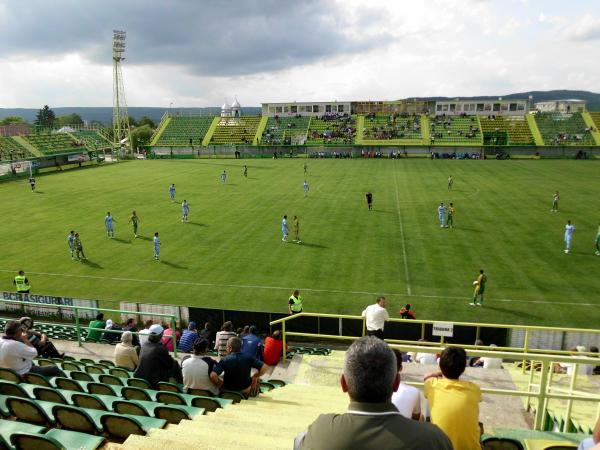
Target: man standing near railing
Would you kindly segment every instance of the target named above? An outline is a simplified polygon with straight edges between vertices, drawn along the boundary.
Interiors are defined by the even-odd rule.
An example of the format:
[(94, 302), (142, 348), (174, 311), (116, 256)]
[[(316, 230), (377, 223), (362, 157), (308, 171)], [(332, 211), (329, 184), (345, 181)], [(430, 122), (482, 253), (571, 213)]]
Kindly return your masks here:
[(299, 290), (295, 290), (293, 294), (290, 297), (288, 303), (288, 307), (290, 315), (301, 313), (303, 309), (302, 304), (302, 298), (299, 294)]
[(381, 296), (377, 299), (376, 303), (369, 306), (362, 312), (362, 317), (365, 317), (366, 321), (366, 332), (367, 336), (375, 336), (381, 339), (384, 339), (383, 329), (384, 330), (385, 321), (389, 320), (389, 315), (385, 307), (386, 303), (385, 297)]
[(28, 294), (30, 290), (31, 286), (29, 285), (29, 281), (25, 275), (24, 271), (20, 269), (17, 276), (15, 276), (13, 283), (15, 285), (17, 293), (20, 294)]

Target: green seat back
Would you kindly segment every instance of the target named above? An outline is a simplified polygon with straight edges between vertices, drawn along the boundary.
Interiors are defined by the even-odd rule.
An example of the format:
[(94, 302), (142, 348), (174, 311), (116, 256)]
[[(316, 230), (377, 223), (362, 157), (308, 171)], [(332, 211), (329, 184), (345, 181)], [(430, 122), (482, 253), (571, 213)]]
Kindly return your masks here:
[(81, 385), (75, 381), (70, 379), (61, 377), (58, 377), (54, 379), (55, 384), (59, 389), (75, 391), (79, 392), (83, 392), (83, 389)]
[(11, 397), (6, 400), (8, 409), (9, 409), (11, 415), (24, 422), (35, 424), (46, 427), (50, 426), (53, 422), (52, 418), (48, 417), (45, 412), (35, 401), (23, 398)]
[(99, 376), (99, 380), (101, 383), (113, 385), (123, 386), (121, 379), (113, 375), (105, 374), (103, 374)]
[(186, 405), (185, 401), (178, 393), (170, 392), (158, 392), (156, 395), (156, 401), (160, 403), (171, 404), (182, 405)]
[(127, 381), (127, 385), (131, 387), (135, 387), (145, 389), (151, 389), (151, 386), (149, 382), (144, 379), (138, 378), (128, 378)]
[(28, 373), (25, 377), (28, 383), (51, 388), (52, 386), (46, 377), (40, 374), (32, 373)]
[(113, 361), (107, 360), (101, 359), (103, 360), (99, 360), (98, 362), (108, 366), (115, 367), (115, 363)]
[(101, 417), (102, 424), (105, 431), (111, 438), (111, 440), (117, 440), (119, 441), (124, 440), (131, 435), (146, 435), (146, 432), (138, 422), (129, 417), (110, 414), (108, 414)]
[(104, 374), (105, 372), (105, 368), (93, 365), (86, 365), (84, 369), (86, 373), (91, 374)]
[(41, 358), (37, 359), (38, 366), (42, 366), (55, 365), (55, 362), (49, 359), (45, 358)]
[(92, 382), (93, 383), (88, 383), (87, 387), (88, 391), (90, 394), (101, 395), (109, 395), (113, 396), (115, 395), (115, 391), (108, 385), (102, 383)]
[(113, 403), (113, 410), (117, 413), (122, 414), (126, 414), (140, 416), (150, 416), (147, 410), (141, 406), (133, 402), (120, 400)]
[(41, 426), (21, 422), (5, 420), (1, 422), (0, 433), (0, 448), (6, 449), (11, 447), (11, 442), (10, 438), (12, 434), (19, 433), (41, 434), (44, 432), (45, 428)]
[(72, 371), (80, 371), (81, 369), (79, 365), (73, 362), (68, 362), (66, 361), (61, 364), (63, 370)]
[(136, 400), (151, 401), (152, 399), (150, 395), (143, 389), (134, 387), (124, 387), (122, 390), (122, 397), (129, 400)]
[[(120, 378), (124, 378), (128, 379), (130, 376), (129, 372), (125, 369), (121, 368), (110, 368), (109, 370), (109, 374)], [(147, 387), (150, 387), (149, 383)]]
[(72, 371), (74, 372), (70, 372), (69, 377), (74, 380), (79, 381), (94, 381), (93, 377), (89, 374), (85, 372), (79, 371)]
[(243, 399), (244, 401), (245, 397), (241, 392), (224, 390), (221, 394), (220, 397), (222, 398), (229, 399), (233, 401), (233, 403), (240, 403)]
[(204, 397), (197, 397), (192, 400), (191, 405), (192, 406), (200, 408), (204, 408), (208, 412), (213, 412), (220, 408), (221, 408), (221, 403), (217, 400), (212, 398)]
[(96, 362), (92, 359), (86, 358), (82, 358), (78, 361), (85, 364), (93, 364)]
[(15, 383), (19, 383), (21, 382), (21, 378), (14, 370), (7, 368), (0, 368), (0, 379), (2, 380), (9, 381)]
[(46, 450), (65, 450), (65, 447), (59, 442), (53, 438), (39, 434), (25, 433), (13, 433), (10, 438), (12, 444), (16, 449), (23, 450), (27, 449)]
[(53, 413), (58, 424), (64, 429), (90, 434), (96, 434), (101, 430), (98, 430), (92, 418), (84, 411), (76, 407), (64, 405), (57, 405), (53, 407)]
[(20, 397), (24, 398), (28, 398), (30, 397), (25, 390), (21, 386), (17, 384), (4, 381), (0, 381), (0, 394), (3, 395)]
[(180, 387), (177, 384), (165, 382), (159, 382), (157, 386), (158, 386), (158, 390), (163, 391), (181, 393), (182, 391)]
[(216, 396), (211, 391), (204, 389), (196, 389), (192, 388), (188, 389), (187, 394), (191, 395), (207, 397), (212, 397)]
[(61, 393), (53, 389), (40, 386), (34, 389), (33, 392), (37, 400), (63, 404), (68, 404), (67, 400), (64, 397)]
[(100, 436), (94, 436), (77, 432), (57, 429), (52, 429), (45, 434), (45, 437), (52, 438), (61, 443), (66, 449), (89, 450), (95, 450), (103, 444), (104, 438)]
[(189, 415), (185, 411), (175, 408), (168, 406), (161, 405), (156, 407), (154, 412), (156, 418), (164, 419), (170, 424), (179, 424), (182, 420), (186, 419), (190, 419)]
[(98, 410), (107, 411), (105, 404), (96, 397), (92, 395), (80, 393), (72, 395), (72, 400), (75, 405), (82, 408), (94, 409)]

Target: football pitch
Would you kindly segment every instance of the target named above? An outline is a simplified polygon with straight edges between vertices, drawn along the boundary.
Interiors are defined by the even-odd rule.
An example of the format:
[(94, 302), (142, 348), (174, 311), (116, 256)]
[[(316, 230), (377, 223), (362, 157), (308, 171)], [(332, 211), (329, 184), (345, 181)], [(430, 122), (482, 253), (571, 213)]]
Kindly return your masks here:
[[(305, 311), (358, 314), (381, 293), (388, 298), (388, 309), (395, 318), (402, 305), (410, 302), (419, 319), (567, 326), (593, 328), (600, 309), (600, 257), (594, 255), (594, 242), (600, 219), (598, 163), (576, 161), (319, 160), (286, 159), (135, 161), (39, 176), (35, 194), (24, 180), (0, 184), (2, 244), (0, 252), (0, 289), (13, 290), (12, 280), (18, 268), (27, 271), (33, 293), (115, 301), (121, 300), (245, 310), (286, 312), (288, 295), (297, 287), (303, 297)], [(469, 306), (473, 281), (482, 267), (488, 277), (484, 308)], [(80, 232), (88, 262), (71, 260), (66, 239), (70, 229)], [(455, 228), (440, 228), (436, 209), (441, 201), (455, 205)], [(576, 227), (571, 254), (564, 254), (563, 233), (568, 218)], [(103, 225), (107, 210), (115, 217), (116, 239), (108, 239)], [(140, 218), (140, 236), (135, 240), (128, 219), (134, 209)], [(158, 231), (162, 245), (160, 262), (153, 260), (152, 235)], [(282, 243), (281, 218), (287, 213), (291, 242)], [(181, 203), (185, 199), (190, 203), (190, 222), (181, 224)], [(293, 215), (299, 216), (301, 244), (293, 243)], [(550, 213), (553, 191), (560, 190), (560, 212)], [(308, 164), (309, 195), (303, 196), (304, 162)], [(367, 211), (365, 192), (373, 192), (374, 211)], [(169, 201), (168, 186), (175, 182), (177, 203)], [(218, 176), (224, 168), (229, 175), (224, 185)], [(455, 179), (452, 191), (446, 187), (449, 174)], [(243, 164), (248, 165), (248, 178), (242, 175)]]

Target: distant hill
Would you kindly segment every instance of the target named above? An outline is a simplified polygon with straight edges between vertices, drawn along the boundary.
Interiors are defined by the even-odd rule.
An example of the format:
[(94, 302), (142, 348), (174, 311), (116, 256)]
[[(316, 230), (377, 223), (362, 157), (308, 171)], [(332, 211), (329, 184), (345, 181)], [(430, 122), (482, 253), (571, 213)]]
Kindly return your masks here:
[[(65, 115), (75, 113), (81, 116), (84, 121), (98, 121), (108, 126), (112, 121), (112, 107), (51, 107), (57, 116)], [(146, 116), (158, 123), (168, 109), (163, 107), (128, 107), (128, 114), (138, 121), (141, 117)], [(19, 116), (24, 118), (27, 122), (31, 123), (35, 121), (35, 117), (39, 109), (25, 108), (0, 108), (0, 119), (9, 116)], [(207, 107), (205, 108), (173, 108), (173, 112), (191, 112), (200, 113), (208, 115), (216, 115), (220, 113), (220, 107)], [(243, 114), (252, 115), (258, 115), (262, 112), (260, 107), (244, 107), (242, 110)]]
[[(500, 97), (504, 99), (528, 99), (531, 94), (533, 103), (538, 102), (545, 101), (569, 99), (578, 99), (587, 101), (587, 109), (591, 111), (600, 111), (600, 94), (587, 91), (563, 90), (553, 90), (551, 91), (533, 91), (494, 96), (480, 96), (464, 97), (460, 96), (446, 97), (416, 97), (417, 100), (433, 101), (452, 100), (458, 98), (462, 100), (480, 99), (485, 100), (492, 100)], [(411, 96), (411, 99), (416, 98)]]

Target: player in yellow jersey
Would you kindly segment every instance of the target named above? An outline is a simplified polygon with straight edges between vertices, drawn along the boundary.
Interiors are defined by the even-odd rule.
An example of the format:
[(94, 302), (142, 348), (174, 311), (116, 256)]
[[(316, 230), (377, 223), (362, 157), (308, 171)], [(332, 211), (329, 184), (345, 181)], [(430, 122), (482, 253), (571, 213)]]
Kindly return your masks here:
[(455, 212), (455, 208), (453, 207), (453, 203), (451, 202), (447, 210), (446, 223), (445, 227), (453, 228), (453, 217)]
[[(475, 287), (474, 292), (473, 299), (470, 305), (473, 306), (483, 306), (484, 297), (483, 297), (487, 281), (487, 277), (484, 273), (484, 269), (480, 269), (480, 272), (477, 280), (473, 283)], [(479, 304), (477, 300), (479, 296)]]

